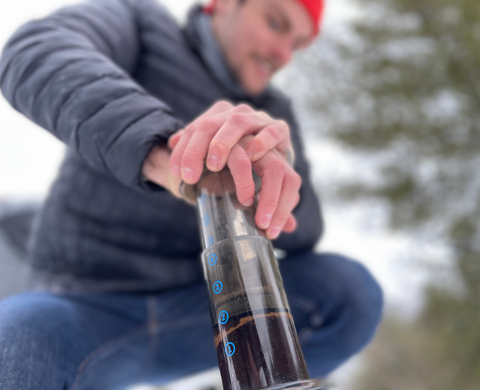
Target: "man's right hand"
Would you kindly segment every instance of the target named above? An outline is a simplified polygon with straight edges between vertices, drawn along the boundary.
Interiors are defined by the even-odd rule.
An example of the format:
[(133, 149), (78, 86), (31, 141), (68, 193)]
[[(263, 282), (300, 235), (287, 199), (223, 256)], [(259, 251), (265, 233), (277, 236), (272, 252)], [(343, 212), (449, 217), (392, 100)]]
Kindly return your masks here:
[(151, 151), (147, 157), (143, 165), (142, 172), (143, 176), (149, 180), (161, 186), (171, 192), (175, 197), (182, 198), (181, 194), (179, 193), (179, 189), (182, 179), (173, 176), (170, 171), (170, 166), (171, 150), (165, 146), (160, 146), (156, 145)]

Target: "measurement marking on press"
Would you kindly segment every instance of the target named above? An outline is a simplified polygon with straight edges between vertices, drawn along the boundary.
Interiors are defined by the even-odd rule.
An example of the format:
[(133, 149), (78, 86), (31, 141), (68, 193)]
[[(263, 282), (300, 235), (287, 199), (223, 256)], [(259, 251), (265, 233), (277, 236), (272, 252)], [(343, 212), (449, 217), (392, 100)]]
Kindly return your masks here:
[(218, 294), (219, 293), (222, 291), (223, 286), (221, 282), (222, 281), (216, 281), (213, 286), (213, 289), (214, 293)]
[(232, 342), (228, 342), (225, 346), (225, 351), (227, 355), (228, 356), (232, 356), (235, 352), (235, 346)]

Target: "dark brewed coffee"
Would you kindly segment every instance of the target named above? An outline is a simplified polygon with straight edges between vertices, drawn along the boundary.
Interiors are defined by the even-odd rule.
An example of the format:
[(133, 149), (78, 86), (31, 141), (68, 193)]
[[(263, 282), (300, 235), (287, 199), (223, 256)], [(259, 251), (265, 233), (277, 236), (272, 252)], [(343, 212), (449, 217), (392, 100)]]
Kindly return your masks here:
[(225, 324), (218, 323), (214, 324), (214, 334), (220, 371), (222, 376), (224, 390), (256, 390), (271, 386), (310, 378), (308, 373), (295, 330), (292, 316), (288, 312), (271, 309), (257, 313), (246, 313), (228, 318)]

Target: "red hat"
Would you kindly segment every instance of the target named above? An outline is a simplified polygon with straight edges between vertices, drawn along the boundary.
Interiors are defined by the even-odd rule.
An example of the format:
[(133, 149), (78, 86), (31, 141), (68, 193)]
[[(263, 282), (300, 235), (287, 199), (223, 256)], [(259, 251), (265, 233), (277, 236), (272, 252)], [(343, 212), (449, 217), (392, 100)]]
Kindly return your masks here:
[[(324, 8), (324, 0), (297, 0), (304, 6), (313, 22), (315, 30), (313, 34), (317, 35), (319, 31)], [(210, 0), (209, 4), (204, 7), (204, 11), (211, 14), (213, 11), (217, 0)]]

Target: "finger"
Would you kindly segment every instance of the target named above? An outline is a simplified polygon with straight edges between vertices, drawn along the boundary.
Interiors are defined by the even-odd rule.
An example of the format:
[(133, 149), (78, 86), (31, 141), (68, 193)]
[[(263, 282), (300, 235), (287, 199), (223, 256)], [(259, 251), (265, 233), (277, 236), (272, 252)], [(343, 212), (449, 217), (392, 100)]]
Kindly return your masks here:
[(195, 128), (188, 142), (182, 150), (181, 162), (182, 176), (185, 182), (191, 184), (197, 182), (202, 174), (204, 168), (204, 164), (210, 142), (218, 130), (227, 118), (221, 113), (214, 116), (200, 119), (191, 125), (195, 127)]
[[(292, 212), (287, 219), (287, 221), (284, 226), (283, 231), (290, 233), (294, 231), (297, 227), (297, 223), (296, 219), (293, 214)], [(293, 210), (295, 209), (298, 204), (300, 197), (299, 193), (297, 193), (293, 208)]]
[(170, 171), (173, 176), (177, 178), (181, 178), (181, 164), (182, 160), (183, 152), (188, 143), (188, 142), (192, 135), (194, 130), (194, 126), (190, 125), (185, 128), (183, 133), (181, 138), (180, 138), (172, 152), (170, 162)]
[[(297, 222), (295, 217), (292, 212), (287, 219), (287, 221), (284, 226), (283, 231), (290, 233), (294, 231), (297, 227)], [(294, 203), (293, 210), (297, 206), (300, 198), (300, 195), (297, 193), (295, 202)]]
[(168, 142), (168, 147), (173, 150), (176, 146), (180, 139), (183, 133), (183, 130), (180, 130), (178, 131), (169, 137)]
[(229, 153), (233, 147), (243, 136), (254, 133), (271, 123), (272, 119), (261, 113), (257, 112), (245, 105), (240, 105), (233, 110), (233, 112), (214, 136), (209, 147), (207, 159), (207, 167), (213, 171), (218, 171), (222, 169), (227, 161)]
[(284, 176), (281, 195), (276, 209), (272, 219), (271, 224), (266, 232), (268, 239), (276, 239), (282, 230), (294, 207), (294, 203), (301, 185), (301, 178), (292, 168), (288, 168)]
[(229, 167), (235, 183), (237, 198), (242, 205), (246, 206), (251, 206), (254, 202), (255, 188), (255, 184), (253, 179), (251, 163), (243, 148), (239, 145), (235, 145), (232, 150), (228, 159), (228, 167)]
[(199, 117), (205, 117), (215, 115), (222, 112), (227, 111), (234, 109), (235, 106), (229, 102), (224, 100), (217, 102), (213, 105), (203, 114)]
[[(182, 161), (184, 152), (193, 134), (197, 129), (200, 122), (207, 118), (218, 116), (220, 114), (233, 109), (233, 105), (231, 103), (224, 101), (220, 101), (215, 104), (191, 123), (183, 130), (182, 135), (176, 145), (172, 153), (170, 161), (170, 171), (173, 176), (178, 178), (182, 177)], [(186, 182), (191, 183), (191, 180)], [(197, 172), (199, 169), (197, 166)]]
[(296, 209), (294, 208), (298, 205), (300, 198), (300, 196), (298, 192), (294, 203), (293, 209)]
[(286, 172), (286, 162), (282, 158), (271, 151), (265, 155), (265, 157), (258, 161), (252, 164), (254, 170), (262, 179), (262, 183), (255, 220), (257, 224), (261, 229), (268, 229), (279, 202), (282, 189), (284, 176)]
[[(204, 165), (208, 150), (212, 140), (218, 132), (221, 127), (228, 119), (232, 115), (232, 110), (228, 110), (217, 113), (218, 114), (202, 118), (195, 122), (194, 126), (198, 127), (193, 133), (183, 151), (182, 162), (182, 176), (185, 182), (192, 184), (198, 181), (204, 169)], [(188, 172), (191, 172), (191, 177), (187, 176)], [(227, 158), (230, 153), (228, 149)]]
[(213, 115), (200, 117), (186, 127), (182, 136), (172, 153), (171, 159), (172, 175), (179, 174), (186, 183), (191, 184), (195, 183), (200, 177), (203, 171), (205, 157), (211, 140), (218, 130), (227, 119), (231, 113), (224, 111)]
[(288, 233), (289, 233), (293, 232), (296, 228), (297, 227), (297, 223), (295, 217), (291, 214), (290, 214), (284, 226), (283, 230)]
[(250, 156), (251, 161), (256, 161), (263, 157), (269, 150), (275, 148), (284, 154), (291, 144), (290, 137), (290, 132), (287, 124), (283, 121), (275, 121), (275, 122), (265, 127), (247, 144), (245, 148), (248, 156)]

